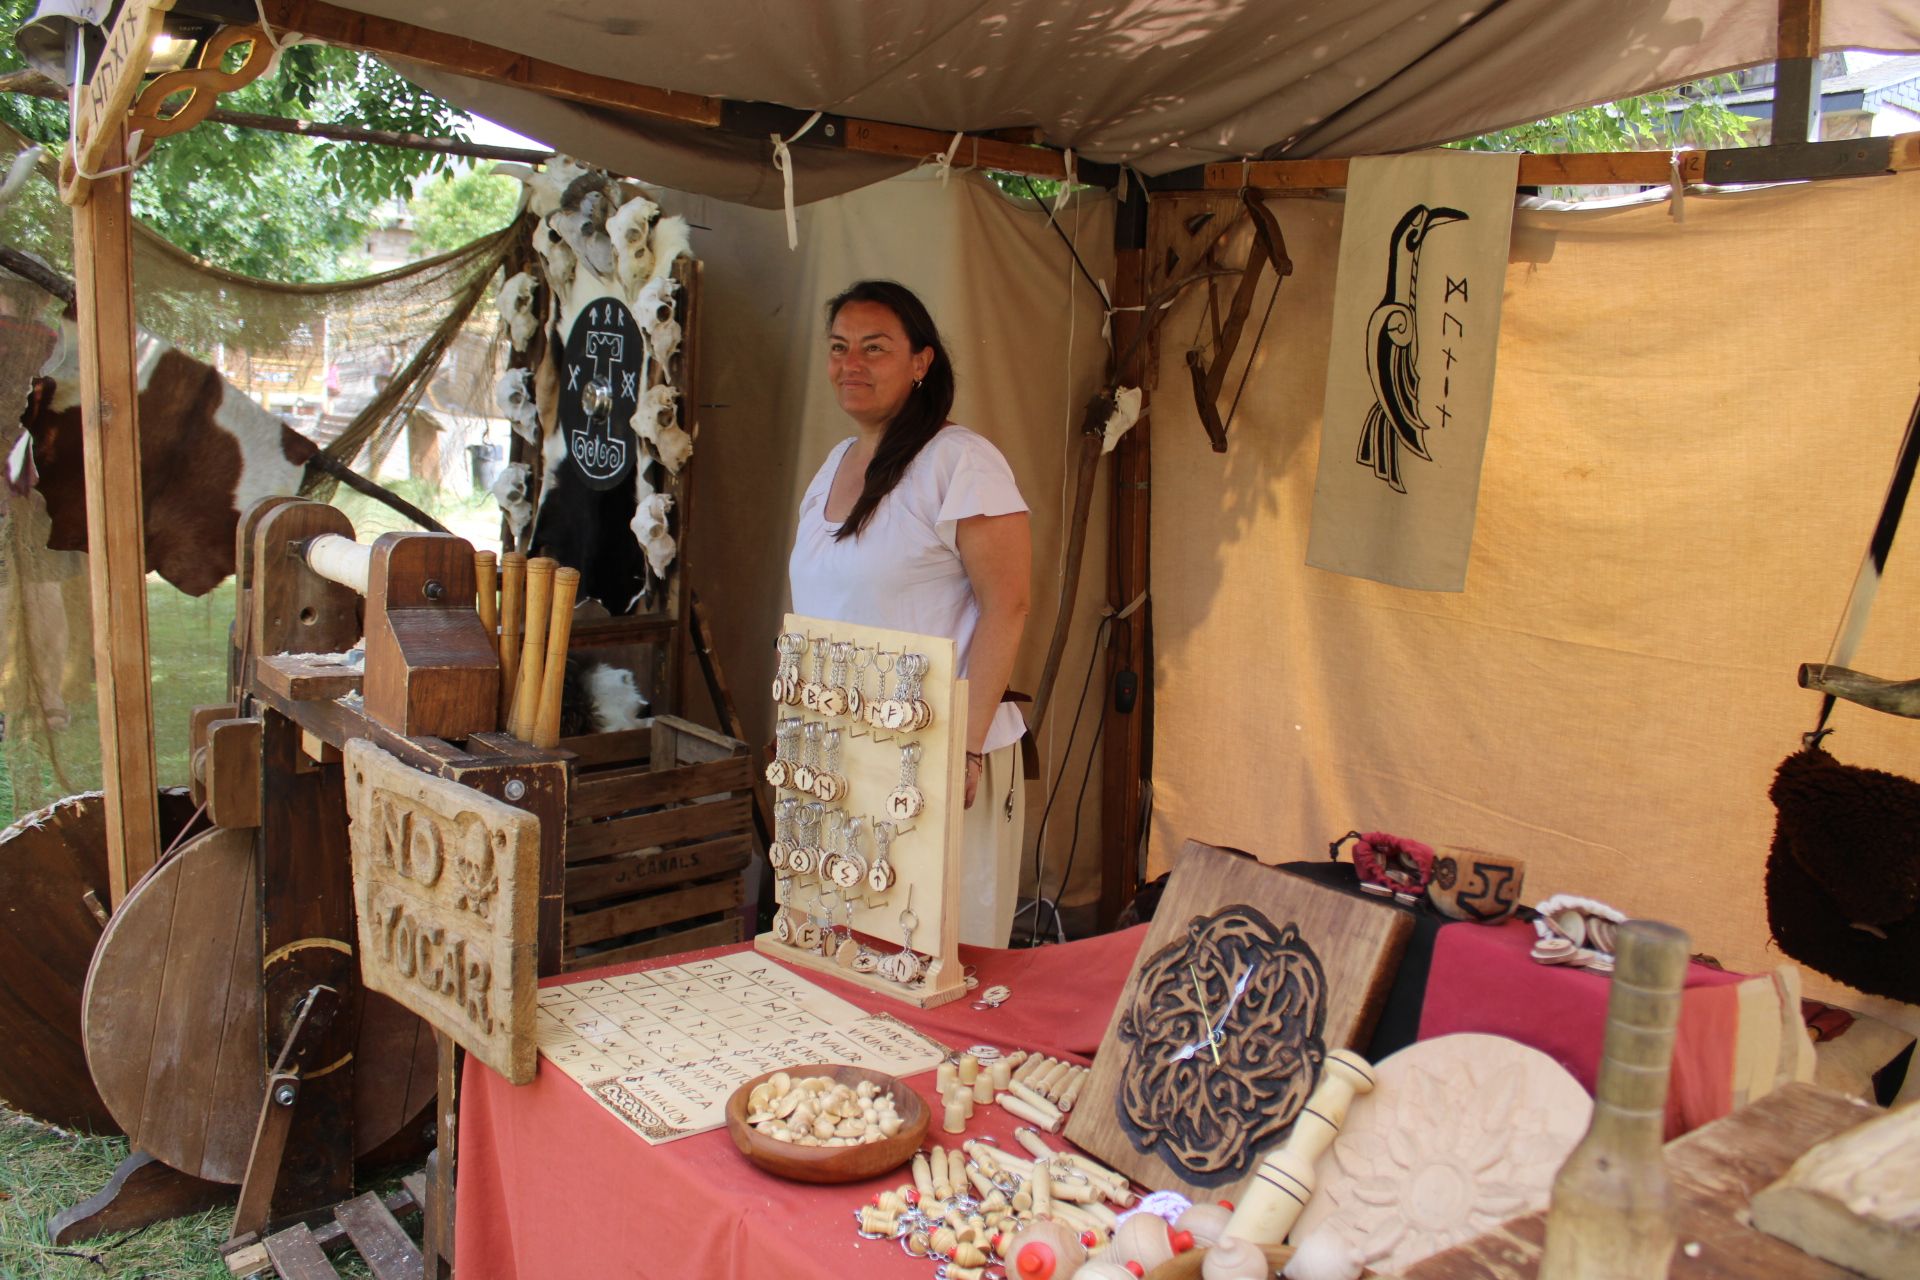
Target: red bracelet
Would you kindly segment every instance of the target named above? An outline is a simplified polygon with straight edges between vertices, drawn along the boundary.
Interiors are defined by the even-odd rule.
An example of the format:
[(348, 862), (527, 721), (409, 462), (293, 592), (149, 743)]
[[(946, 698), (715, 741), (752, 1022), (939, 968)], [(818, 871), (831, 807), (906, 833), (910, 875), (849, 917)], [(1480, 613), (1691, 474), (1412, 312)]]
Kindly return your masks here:
[(1434, 850), (1420, 841), (1379, 832), (1357, 833), (1352, 853), (1354, 865), (1363, 891), (1411, 899), (1424, 891), (1433, 871)]

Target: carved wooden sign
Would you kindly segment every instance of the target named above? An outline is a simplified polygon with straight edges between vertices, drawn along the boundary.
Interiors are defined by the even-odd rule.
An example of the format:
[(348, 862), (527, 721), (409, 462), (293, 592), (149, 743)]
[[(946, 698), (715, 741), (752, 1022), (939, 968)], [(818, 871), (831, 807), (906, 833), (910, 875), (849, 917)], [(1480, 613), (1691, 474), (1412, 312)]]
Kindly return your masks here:
[(420, 1015), (515, 1085), (532, 1080), (537, 1062), (536, 1018), (537, 922), (540, 829), (536, 816), (450, 781), (415, 770), (366, 740), (353, 740), (345, 748), (347, 804), (362, 981)]
[(174, 0), (126, 0), (109, 31), (98, 66), (80, 92), (70, 127), (72, 142), (68, 163), (70, 172), (62, 176), (78, 184), (77, 174), (98, 170), (111, 136), (111, 126), (128, 113), (150, 60), (154, 37), (160, 33), (166, 12), (173, 8)]

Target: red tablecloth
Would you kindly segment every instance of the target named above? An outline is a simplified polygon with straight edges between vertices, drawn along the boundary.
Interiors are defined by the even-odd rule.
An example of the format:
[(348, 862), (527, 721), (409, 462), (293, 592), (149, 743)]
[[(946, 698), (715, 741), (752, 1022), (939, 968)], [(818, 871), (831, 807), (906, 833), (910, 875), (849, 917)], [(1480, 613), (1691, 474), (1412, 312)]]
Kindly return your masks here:
[[(532, 1083), (516, 1088), (469, 1057), (462, 1077), (457, 1184), (456, 1253), (461, 1280), (644, 1277), (709, 1280), (838, 1280), (849, 1277), (933, 1276), (931, 1263), (906, 1263), (895, 1243), (862, 1241), (854, 1234), (853, 1211), (876, 1190), (905, 1180), (904, 1170), (862, 1186), (814, 1187), (780, 1181), (751, 1169), (723, 1130), (652, 1147), (544, 1059)], [(811, 971), (803, 976), (863, 1008), (884, 1010), (958, 1048), (981, 1042), (1087, 1059), (1096, 1051), (1142, 938), (1142, 928), (1034, 951), (961, 948), (963, 961), (976, 965), (982, 986), (1007, 985), (1014, 996), (998, 1010), (974, 1010), (969, 999), (924, 1012)], [(745, 949), (733, 946), (551, 979), (545, 985), (632, 972)], [(968, 1135), (989, 1134), (1010, 1145), (1013, 1125), (996, 1106), (978, 1110)], [(932, 1102), (933, 1071), (908, 1081)], [(950, 1145), (936, 1106), (930, 1138)]]
[[(1522, 1041), (1551, 1055), (1593, 1092), (1603, 1037), (1609, 982), (1604, 974), (1533, 962), (1528, 954), (1538, 935), (1530, 924), (1511, 919), (1498, 926), (1454, 925), (1438, 930), (1420, 1024), (1419, 1040), (1465, 1031), (1492, 1034)], [(1732, 1058), (1738, 1019), (1736, 986), (1747, 976), (1693, 964), (1687, 973), (1669, 1094), (1666, 1130), (1670, 1139), (1731, 1112)]]
[[(723, 1130), (651, 1147), (544, 1059), (533, 1082), (517, 1089), (469, 1057), (460, 1108), (456, 1249), (461, 1280), (572, 1280), (576, 1277), (825, 1280), (932, 1275), (931, 1264), (904, 1261), (894, 1243), (860, 1241), (850, 1216), (876, 1189), (905, 1180), (904, 1171), (860, 1186), (810, 1187), (763, 1176), (744, 1162)], [(1501, 926), (1454, 925), (1438, 931), (1420, 1026), (1420, 1039), (1462, 1031), (1503, 1035), (1548, 1052), (1592, 1090), (1603, 1034), (1608, 983), (1600, 974), (1536, 964), (1526, 956), (1535, 934), (1527, 924), (1511, 921)], [(1143, 937), (1142, 928), (1038, 950), (961, 949), (985, 986), (1004, 983), (1015, 995), (998, 1010), (975, 1010), (968, 999), (923, 1012), (821, 974), (801, 975), (865, 1009), (882, 1009), (960, 1049), (979, 1042), (1087, 1059), (1096, 1051)], [(1728, 1113), (1737, 975), (1693, 965), (1683, 1000), (1668, 1117), (1670, 1136)], [(551, 979), (542, 985), (626, 973), (745, 949), (733, 946)], [(968, 1130), (1009, 1143), (1013, 1126), (997, 1106), (981, 1108)], [(934, 1072), (907, 1081), (932, 1103)], [(930, 1138), (947, 1145), (936, 1106)]]

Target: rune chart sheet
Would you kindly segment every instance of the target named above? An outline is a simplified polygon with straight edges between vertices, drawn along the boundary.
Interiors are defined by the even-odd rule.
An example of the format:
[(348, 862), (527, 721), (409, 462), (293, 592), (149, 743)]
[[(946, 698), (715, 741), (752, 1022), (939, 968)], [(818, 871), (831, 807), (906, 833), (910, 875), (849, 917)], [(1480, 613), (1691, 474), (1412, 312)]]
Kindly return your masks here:
[(887, 1014), (863, 1011), (762, 956), (750, 952), (541, 989), (538, 1030), (541, 1053), (653, 1145), (723, 1127), (726, 1100), (740, 1084), (771, 1070), (820, 1063), (850, 1064), (903, 1077), (933, 1068), (948, 1057), (949, 1048)]

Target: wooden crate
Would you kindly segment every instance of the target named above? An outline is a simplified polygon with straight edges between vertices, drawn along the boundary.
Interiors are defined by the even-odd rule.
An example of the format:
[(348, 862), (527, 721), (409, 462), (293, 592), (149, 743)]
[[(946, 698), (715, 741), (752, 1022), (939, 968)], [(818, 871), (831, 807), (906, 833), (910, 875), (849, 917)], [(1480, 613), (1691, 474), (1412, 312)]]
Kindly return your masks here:
[(753, 765), (744, 742), (664, 714), (633, 730), (562, 740), (560, 749), (574, 753), (566, 844), (562, 969), (570, 971), (738, 941), (747, 937), (747, 875), (757, 853), (752, 810)]

